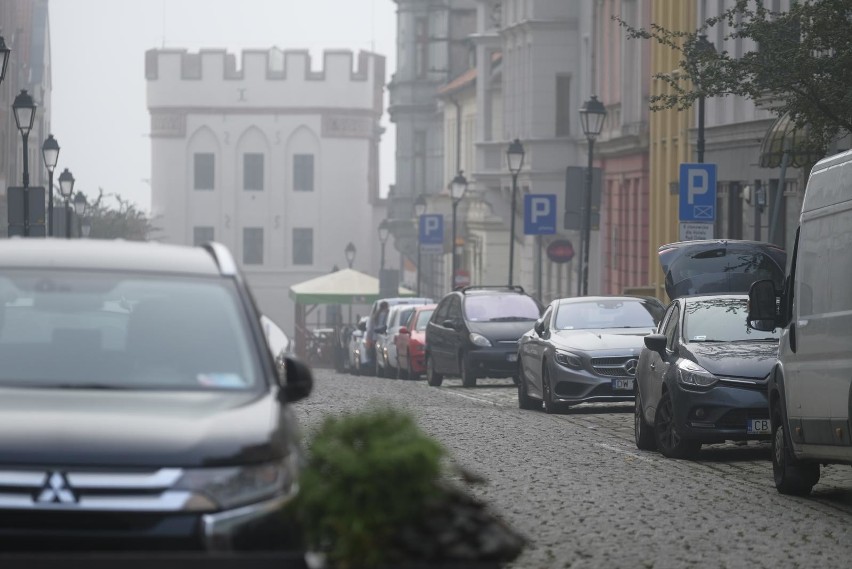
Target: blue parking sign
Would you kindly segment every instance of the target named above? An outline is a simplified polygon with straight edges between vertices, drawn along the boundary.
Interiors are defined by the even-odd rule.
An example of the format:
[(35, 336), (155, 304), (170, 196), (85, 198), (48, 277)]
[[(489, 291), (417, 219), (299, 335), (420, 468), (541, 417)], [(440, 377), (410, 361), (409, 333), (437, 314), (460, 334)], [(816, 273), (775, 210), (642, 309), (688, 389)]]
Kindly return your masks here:
[(710, 223), (715, 222), (717, 164), (693, 163), (681, 163), (680, 167), (679, 194), (679, 222), (703, 222)]
[(548, 235), (556, 233), (556, 225), (557, 221), (556, 208), (556, 195), (552, 194), (526, 194), (524, 197), (524, 235)]
[(420, 216), (419, 221), (419, 242), (421, 251), (428, 252), (443, 253), (444, 232), (443, 215), (439, 214), (425, 214)]

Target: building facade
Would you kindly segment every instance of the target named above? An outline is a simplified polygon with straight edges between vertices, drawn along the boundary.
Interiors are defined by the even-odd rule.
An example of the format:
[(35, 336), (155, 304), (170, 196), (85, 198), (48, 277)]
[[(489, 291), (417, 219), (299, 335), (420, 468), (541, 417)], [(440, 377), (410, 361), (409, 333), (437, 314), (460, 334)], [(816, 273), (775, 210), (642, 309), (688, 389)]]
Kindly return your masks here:
[(373, 206), (379, 199), (378, 175), (385, 60), (378, 54), (326, 51), (320, 68), (315, 70), (308, 52), (272, 49), (244, 51), (238, 67), (236, 55), (217, 50), (189, 53), (184, 50), (150, 50), (146, 55), (147, 100), (151, 118), (152, 156), (152, 217), (158, 232), (153, 238), (166, 242), (191, 245), (215, 239), (230, 248), (246, 274), (262, 310), (286, 329), (293, 329), (294, 307), (288, 296), (289, 286), (332, 271), (333, 266), (346, 267), (345, 249), (351, 241), (358, 251), (353, 268), (376, 274), (379, 269)]

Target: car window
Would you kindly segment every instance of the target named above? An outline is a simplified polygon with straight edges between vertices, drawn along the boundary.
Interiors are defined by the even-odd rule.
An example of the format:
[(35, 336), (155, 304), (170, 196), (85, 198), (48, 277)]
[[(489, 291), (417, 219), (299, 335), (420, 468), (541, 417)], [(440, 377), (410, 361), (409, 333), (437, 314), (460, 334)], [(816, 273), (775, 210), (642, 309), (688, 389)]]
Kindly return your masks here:
[(678, 303), (674, 303), (669, 314), (663, 334), (667, 337), (667, 342), (666, 346), (668, 350), (673, 351), (675, 348), (678, 340), (680, 325), (680, 307)]
[(450, 300), (447, 318), (451, 320), (461, 320), (461, 305), (459, 300), (454, 294)]
[(428, 322), (434, 312), (434, 309), (425, 309), (417, 313), (417, 317), (414, 329), (420, 331), (425, 330)]
[(657, 304), (641, 300), (609, 299), (602, 300), (592, 300), (585, 302), (568, 302), (560, 304), (557, 310), (554, 328), (563, 330), (580, 329), (644, 328), (655, 328), (660, 320), (660, 309)]
[(448, 318), (450, 302), (453, 297), (447, 297), (440, 302), (433, 316), (432, 320), (439, 324)]
[(541, 319), (545, 330), (550, 330), (552, 323), (551, 321), (554, 310), (553, 306), (548, 306), (544, 314)]
[(751, 283), (758, 280), (772, 279), (778, 289), (782, 286), (784, 278), (783, 268), (769, 255), (759, 252), (728, 247), (720, 249), (704, 250), (697, 253), (680, 257), (672, 263), (666, 275), (667, 286), (671, 289), (675, 297), (688, 295), (730, 292), (747, 292)]
[(743, 297), (720, 297), (688, 301), (685, 303), (684, 336), (687, 342), (722, 342), (760, 340), (775, 340), (779, 338), (778, 331), (764, 332), (748, 327), (746, 320), (748, 299)]
[(414, 312), (414, 308), (408, 308), (399, 311), (399, 314), (394, 324), (394, 327), (400, 327), (407, 324), (411, 317)]
[(181, 277), (147, 277), (124, 274), (66, 271), (12, 270), (5, 269), (0, 279), (0, 385), (22, 385), (40, 387), (74, 387), (87, 385), (108, 388), (159, 389), (245, 389), (261, 384), (252, 338), (233, 283), (220, 279)]
[(539, 306), (531, 297), (523, 294), (489, 294), (487, 295), (470, 295), (465, 297), (464, 311), (466, 319), (472, 322), (525, 321), (535, 321), (540, 317), (541, 313)]

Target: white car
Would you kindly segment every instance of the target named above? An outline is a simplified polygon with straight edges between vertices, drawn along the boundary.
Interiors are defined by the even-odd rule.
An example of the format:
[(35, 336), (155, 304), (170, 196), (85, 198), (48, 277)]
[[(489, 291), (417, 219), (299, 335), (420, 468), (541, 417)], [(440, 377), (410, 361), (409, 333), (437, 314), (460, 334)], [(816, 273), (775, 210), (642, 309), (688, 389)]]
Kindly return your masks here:
[(348, 344), (348, 365), (350, 374), (361, 375), (366, 372), (366, 366), (370, 363), (369, 358), (365, 344), (366, 334), (366, 328), (369, 316), (364, 316), (359, 321), (358, 325), (351, 333)]

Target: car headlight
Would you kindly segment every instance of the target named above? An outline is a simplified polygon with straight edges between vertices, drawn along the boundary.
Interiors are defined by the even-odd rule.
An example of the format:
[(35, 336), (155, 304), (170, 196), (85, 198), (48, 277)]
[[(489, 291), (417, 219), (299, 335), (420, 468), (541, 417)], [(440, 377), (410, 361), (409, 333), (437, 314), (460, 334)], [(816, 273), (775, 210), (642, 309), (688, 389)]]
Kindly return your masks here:
[(187, 469), (175, 485), (175, 489), (188, 491), (194, 493), (194, 500), (199, 509), (204, 509), (203, 504), (208, 502), (220, 509), (230, 509), (268, 499), (280, 494), (291, 492), (298, 479), (298, 459), (294, 452), (290, 456), (280, 461), (256, 465), (233, 467)]
[(705, 387), (709, 387), (715, 384), (719, 379), (699, 365), (689, 360), (682, 359), (677, 362), (676, 372), (678, 380), (681, 384), (689, 386)]
[(556, 351), (554, 357), (556, 362), (563, 366), (575, 369), (582, 369), (583, 367), (582, 359), (575, 354), (568, 352), (560, 351)]
[(492, 347), (492, 342), (482, 335), (477, 333), (470, 333), (469, 338), (472, 343), (477, 346), (482, 347)]

